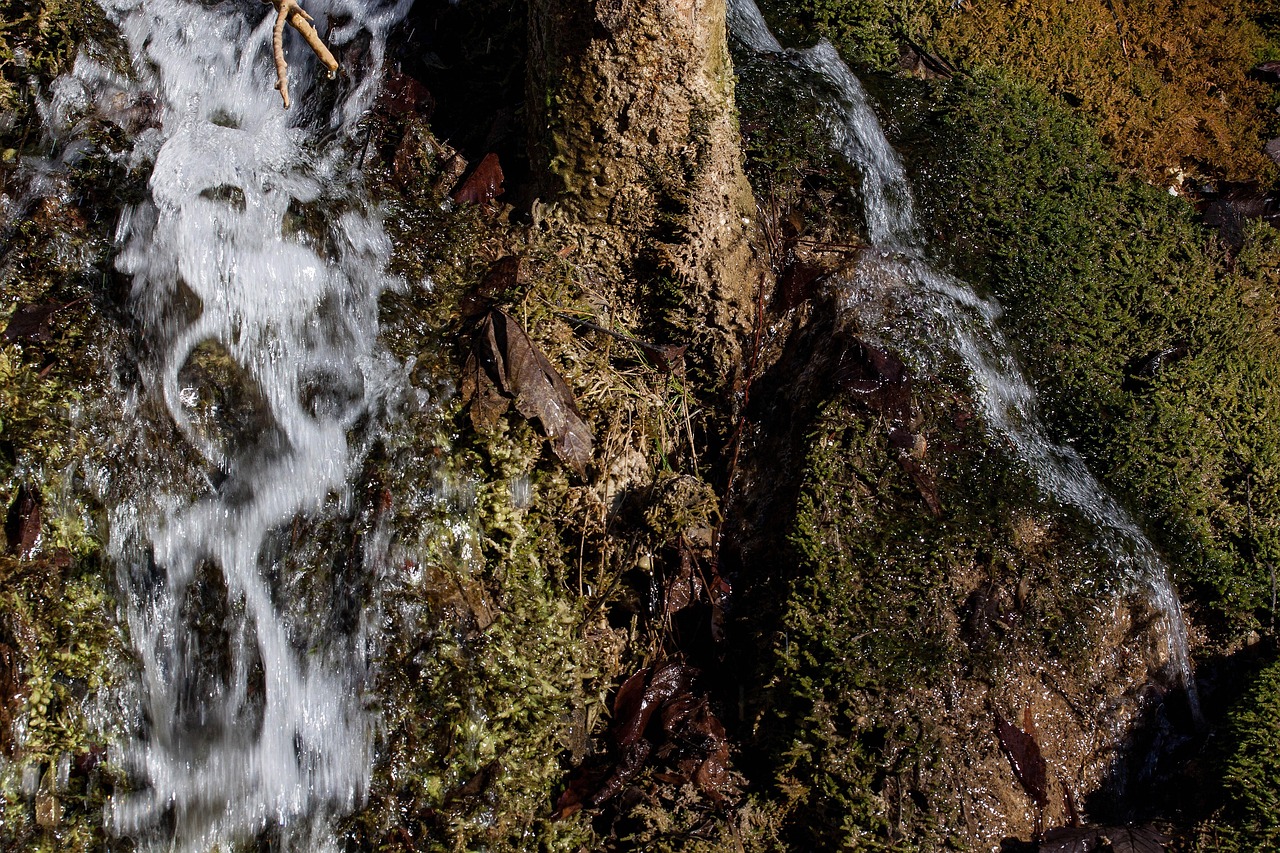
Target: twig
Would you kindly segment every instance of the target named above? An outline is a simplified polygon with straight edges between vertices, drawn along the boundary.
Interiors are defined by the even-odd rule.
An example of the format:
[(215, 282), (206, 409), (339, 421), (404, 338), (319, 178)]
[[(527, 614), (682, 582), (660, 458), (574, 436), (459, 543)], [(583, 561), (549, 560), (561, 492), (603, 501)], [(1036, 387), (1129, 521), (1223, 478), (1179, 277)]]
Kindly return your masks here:
[(276, 20), (274, 25), (272, 45), (278, 80), (275, 87), (280, 91), (285, 109), (290, 106), (287, 72), (288, 67), (283, 48), (283, 33), (286, 22), (294, 27), (312, 49), (325, 67), (331, 73), (336, 72), (340, 66), (311, 23), (314, 19), (294, 0), (270, 0), (276, 9)]
[(866, 251), (870, 246), (864, 244), (837, 243), (807, 238), (795, 238), (794, 243), (801, 245), (808, 246), (816, 251), (837, 253), (856, 254)]
[(669, 373), (683, 373), (683, 356), (688, 346), (659, 345), (643, 341), (634, 337), (620, 333), (584, 319), (559, 311), (552, 311), (554, 316), (571, 323), (612, 337), (620, 341), (632, 344), (640, 349), (653, 360), (658, 368)]

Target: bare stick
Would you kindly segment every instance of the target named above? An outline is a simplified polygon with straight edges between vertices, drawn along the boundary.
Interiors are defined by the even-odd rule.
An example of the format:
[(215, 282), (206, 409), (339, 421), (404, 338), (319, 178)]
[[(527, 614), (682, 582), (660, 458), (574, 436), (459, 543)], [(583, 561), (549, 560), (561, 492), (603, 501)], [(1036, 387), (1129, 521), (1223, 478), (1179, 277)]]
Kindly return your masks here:
[(288, 66), (284, 56), (283, 43), (283, 32), (293, 0), (276, 0), (277, 16), (273, 31), (273, 52), (278, 78), (276, 86), (282, 96), (284, 109), (288, 109), (290, 105), (287, 74)]
[(320, 61), (330, 73), (335, 72), (340, 66), (311, 23), (312, 17), (298, 5), (297, 0), (270, 0), (276, 8), (277, 13), (273, 31), (272, 47), (278, 78), (276, 87), (281, 93), (283, 104), (286, 109), (290, 106), (287, 72), (288, 67), (283, 48), (283, 33), (286, 22), (296, 29), (316, 54)]

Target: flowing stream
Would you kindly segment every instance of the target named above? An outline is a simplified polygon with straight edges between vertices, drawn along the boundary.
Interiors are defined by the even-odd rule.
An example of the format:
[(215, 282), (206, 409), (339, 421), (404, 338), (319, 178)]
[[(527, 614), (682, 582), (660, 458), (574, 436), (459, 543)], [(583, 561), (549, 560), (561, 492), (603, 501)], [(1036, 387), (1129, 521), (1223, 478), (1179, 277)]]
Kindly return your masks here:
[(372, 724), (363, 694), (372, 634), (360, 588), (336, 590), (351, 616), (342, 628), (327, 623), (333, 616), (290, 598), (299, 529), (350, 511), (352, 486), (393, 374), (377, 348), (377, 297), (390, 283), (384, 275), (390, 242), (363, 198), (352, 156), (356, 127), (376, 93), (388, 29), (406, 13), (411, 0), (311, 0), (305, 5), (345, 65), (342, 76), (328, 80), (300, 37), (285, 34), (294, 107), (283, 110), (271, 54), (273, 9), (258, 3), (206, 3), (183, 0), (101, 0), (126, 39), (134, 71), (128, 79), (84, 56), (57, 94), (63, 114), (94, 107), (103, 115), (129, 114), (138, 126), (128, 166), (149, 171), (146, 199), (126, 209), (117, 228), (118, 270), (132, 281), (129, 305), (144, 345), (142, 392), (162, 406), (137, 406), (138, 418), (156, 410), (173, 421), (208, 474), (185, 493), (141, 495), (113, 512), (110, 548), (131, 599), (123, 607), (139, 666), (136, 732), (115, 758), (130, 774), (136, 790), (113, 799), (107, 820), (112, 830), (154, 849), (203, 851), (275, 831), (287, 847), (324, 849), (326, 817), (358, 807), (367, 792), (372, 761)]
[[(1128, 582), (1146, 590), (1153, 605), (1164, 617), (1167, 661), (1186, 690), (1192, 718), (1199, 724), (1201, 716), (1181, 606), (1164, 561), (1127, 511), (1100, 484), (1074, 449), (1048, 440), (1037, 412), (1036, 398), (999, 329), (1000, 305), (930, 265), (915, 217), (913, 197), (903, 164), (889, 143), (858, 79), (825, 39), (807, 50), (785, 50), (771, 32), (753, 0), (728, 0), (731, 33), (752, 53), (773, 55), (799, 69), (819, 84), (824, 95), (822, 119), (838, 152), (857, 170), (870, 250), (864, 253), (847, 283), (847, 301), (868, 326), (876, 328), (920, 365), (937, 363), (936, 349), (943, 348), (961, 359), (969, 373), (973, 391), (989, 429), (1014, 448), (1044, 492), (1080, 511), (1097, 530), (1098, 539)], [(883, 305), (894, 300), (898, 306), (888, 314)]]

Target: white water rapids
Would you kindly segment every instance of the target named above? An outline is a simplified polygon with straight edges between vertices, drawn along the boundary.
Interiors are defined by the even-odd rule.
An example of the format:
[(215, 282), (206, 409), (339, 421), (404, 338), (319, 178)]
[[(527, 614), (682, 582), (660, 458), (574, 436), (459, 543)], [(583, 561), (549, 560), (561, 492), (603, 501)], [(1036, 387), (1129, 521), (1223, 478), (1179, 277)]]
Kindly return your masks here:
[[(150, 172), (147, 198), (124, 211), (118, 230), (118, 270), (131, 280), (130, 308), (150, 358), (143, 384), (202, 458), (210, 476), (195, 497), (148, 495), (151, 512), (122, 507), (113, 513), (110, 550), (133, 597), (124, 608), (140, 672), (138, 733), (114, 759), (127, 770), (137, 790), (114, 797), (107, 820), (112, 831), (154, 849), (204, 851), (274, 829), (308, 851), (324, 847), (324, 818), (359, 806), (367, 792), (372, 761), (372, 726), (361, 695), (369, 659), (369, 630), (360, 616), (347, 636), (329, 642), (316, 617), (289, 602), (286, 558), (273, 543), (299, 519), (330, 519), (347, 508), (362, 449), (349, 439), (380, 405), (390, 373), (377, 348), (377, 304), (391, 247), (377, 216), (366, 212), (350, 153), (356, 128), (376, 93), (387, 32), (406, 12), (411, 0), (310, 0), (306, 7), (346, 65), (342, 78), (327, 81), (301, 38), (286, 36), (294, 107), (282, 110), (271, 53), (273, 10), (260, 2), (205, 4), (184, 0), (101, 0), (124, 35), (134, 67), (130, 80), (83, 56), (57, 93), (62, 114), (93, 106), (108, 116), (131, 104), (147, 113), (128, 162)], [(243, 388), (220, 389), (254, 402), (253, 434), (228, 437), (199, 423), (187, 366), (198, 351), (230, 363)]]
[[(1044, 492), (1079, 511), (1097, 528), (1099, 540), (1128, 582), (1146, 590), (1153, 605), (1164, 616), (1167, 660), (1186, 690), (1193, 720), (1201, 718), (1181, 605), (1163, 560), (1127, 511), (1103, 488), (1074, 449), (1048, 440), (1037, 413), (1035, 396), (997, 325), (1001, 306), (929, 264), (914, 214), (913, 194), (902, 162), (889, 143), (858, 79), (825, 39), (807, 50), (785, 50), (770, 30), (753, 0), (729, 0), (729, 21), (733, 36), (754, 53), (773, 55), (797, 67), (822, 84), (825, 95), (822, 119), (838, 152), (861, 176), (860, 194), (871, 251), (864, 252), (846, 285), (848, 303), (869, 327), (876, 328), (920, 365), (935, 364), (940, 347), (959, 357), (968, 370), (974, 395), (991, 432), (1014, 448)], [(889, 317), (885, 312), (885, 300), (898, 303)]]

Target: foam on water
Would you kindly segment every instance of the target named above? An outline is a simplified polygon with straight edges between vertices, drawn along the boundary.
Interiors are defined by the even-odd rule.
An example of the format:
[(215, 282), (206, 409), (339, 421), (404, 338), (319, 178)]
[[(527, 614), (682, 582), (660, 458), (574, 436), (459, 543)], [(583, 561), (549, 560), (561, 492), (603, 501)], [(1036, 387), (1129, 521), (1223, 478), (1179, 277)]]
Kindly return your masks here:
[[(132, 102), (153, 113), (136, 136), (127, 165), (149, 169), (148, 198), (126, 210), (118, 226), (118, 270), (131, 279), (130, 307), (150, 356), (143, 382), (206, 463), (211, 477), (196, 499), (152, 495), (153, 512), (116, 512), (110, 549), (133, 596), (124, 609), (141, 672), (139, 733), (116, 758), (134, 776), (139, 790), (113, 799), (108, 819), (113, 831), (163, 849), (206, 850), (277, 826), (315, 849), (325, 815), (356, 808), (366, 794), (371, 768), (371, 725), (362, 694), (369, 648), (361, 633), (318, 644), (298, 623), (310, 618), (281, 597), (282, 558), (263, 548), (272, 534), (301, 516), (322, 518), (345, 508), (361, 451), (349, 438), (379, 405), (389, 379), (377, 347), (377, 297), (389, 284), (383, 273), (391, 248), (377, 215), (366, 210), (348, 153), (355, 127), (374, 97), (388, 29), (406, 13), (411, 0), (309, 0), (305, 6), (318, 22), (336, 21), (327, 38), (347, 64), (342, 79), (320, 82), (307, 47), (292, 34), (286, 43), (295, 105), (286, 112), (274, 87), (270, 6), (173, 0), (102, 0), (128, 44), (135, 74), (128, 78), (84, 57), (58, 89), (54, 113), (67, 116), (90, 104), (106, 116)], [(183, 368), (201, 344), (231, 358), (263, 415), (255, 433), (220, 442), (195, 425)], [(210, 570), (225, 584), (225, 660), (217, 673), (208, 673), (208, 644), (190, 631)]]

